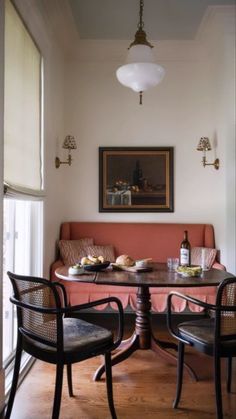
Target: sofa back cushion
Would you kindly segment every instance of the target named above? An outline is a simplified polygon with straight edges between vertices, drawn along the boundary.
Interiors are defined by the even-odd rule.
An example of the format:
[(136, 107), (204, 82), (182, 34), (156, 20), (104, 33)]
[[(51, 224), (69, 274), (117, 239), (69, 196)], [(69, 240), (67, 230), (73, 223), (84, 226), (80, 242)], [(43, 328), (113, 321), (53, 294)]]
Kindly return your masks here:
[(122, 254), (127, 254), (136, 259), (146, 258), (150, 257), (155, 261), (166, 263), (167, 257), (179, 257), (179, 252), (180, 244), (183, 239), (184, 230), (188, 230), (188, 236), (192, 247), (207, 247), (214, 248), (215, 246), (213, 226), (208, 224), (194, 224), (162, 223), (142, 223), (98, 222), (66, 222), (61, 225), (61, 239), (72, 240), (85, 237), (93, 237), (95, 245), (105, 245), (110, 242), (114, 247), (116, 257)]
[(205, 264), (208, 269), (212, 267), (212, 266), (215, 261), (217, 253), (217, 250), (213, 248), (199, 247), (193, 247), (191, 250), (191, 263), (194, 265), (201, 265), (202, 261), (202, 250), (204, 250), (205, 254)]
[(116, 257), (115, 259), (114, 247), (111, 245), (103, 245), (105, 246), (99, 245), (90, 245), (85, 248), (87, 255), (96, 256), (103, 256), (105, 260), (105, 261), (114, 262), (115, 262)]
[(72, 265), (78, 262), (79, 262), (82, 257), (87, 255), (86, 246), (91, 245), (93, 245), (93, 238), (81, 238), (83, 239), (73, 240), (60, 240), (58, 245), (59, 247), (60, 252), (60, 256), (62, 260), (65, 265)]

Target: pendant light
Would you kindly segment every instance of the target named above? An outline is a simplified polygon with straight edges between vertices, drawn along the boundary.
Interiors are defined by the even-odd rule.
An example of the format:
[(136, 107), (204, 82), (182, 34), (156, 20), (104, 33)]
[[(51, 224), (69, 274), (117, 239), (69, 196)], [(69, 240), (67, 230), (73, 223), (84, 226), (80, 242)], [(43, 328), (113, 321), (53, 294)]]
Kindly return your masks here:
[(146, 34), (144, 30), (143, 15), (143, 10), (144, 4), (143, 0), (140, 0), (139, 18), (138, 29), (135, 35), (135, 38), (128, 48), (127, 63), (117, 69), (116, 74), (118, 81), (125, 86), (126, 86), (139, 93), (140, 99), (139, 103), (142, 104), (142, 96), (143, 92), (152, 87), (156, 86), (163, 79), (165, 72), (164, 68), (155, 63), (154, 57), (152, 51), (153, 46), (147, 41)]

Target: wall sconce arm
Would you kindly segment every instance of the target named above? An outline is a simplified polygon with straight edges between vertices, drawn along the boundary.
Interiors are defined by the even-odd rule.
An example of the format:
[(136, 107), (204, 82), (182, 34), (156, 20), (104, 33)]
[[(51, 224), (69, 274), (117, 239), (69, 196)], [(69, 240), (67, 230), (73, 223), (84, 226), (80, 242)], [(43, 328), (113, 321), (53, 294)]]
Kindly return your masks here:
[(220, 166), (220, 163), (218, 158), (216, 158), (214, 162), (210, 163), (207, 162), (206, 156), (206, 152), (211, 150), (211, 146), (210, 141), (208, 137), (201, 137), (197, 147), (197, 151), (201, 151), (203, 152), (203, 156), (202, 161), (203, 167), (211, 165), (214, 166), (215, 169), (218, 170)]
[(71, 166), (72, 162), (71, 150), (77, 148), (76, 142), (75, 141), (75, 137), (67, 135), (65, 139), (62, 147), (68, 150), (68, 156), (66, 161), (61, 161), (59, 157), (56, 157), (55, 160), (55, 167), (58, 168), (59, 168), (61, 164), (69, 164), (67, 165)]
[(61, 161), (59, 157), (56, 157), (55, 160), (55, 167), (58, 168), (59, 168), (61, 164), (69, 164), (67, 165), (71, 166), (72, 160), (71, 154), (69, 154), (67, 160), (68, 161)]
[(203, 157), (203, 161), (202, 159), (203, 167), (210, 165), (213, 165), (216, 170), (218, 170), (220, 166), (219, 161), (219, 160), (217, 157), (213, 163), (207, 163), (206, 157), (204, 155)]

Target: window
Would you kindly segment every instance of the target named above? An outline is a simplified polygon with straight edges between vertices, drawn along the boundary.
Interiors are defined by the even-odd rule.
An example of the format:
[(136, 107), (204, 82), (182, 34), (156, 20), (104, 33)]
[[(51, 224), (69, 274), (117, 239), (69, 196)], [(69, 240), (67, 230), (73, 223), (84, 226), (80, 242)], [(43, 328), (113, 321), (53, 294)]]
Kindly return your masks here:
[(7, 275), (8, 270), (22, 274), (28, 274), (38, 276), (42, 275), (42, 232), (43, 228), (42, 223), (43, 219), (42, 202), (34, 201), (29, 201), (10, 199), (5, 198), (4, 201), (4, 235), (3, 258), (3, 318), (4, 316), (3, 327), (4, 342), (3, 347), (3, 360), (5, 365), (14, 350), (16, 342), (14, 306), (8, 301), (12, 293), (12, 287), (9, 279)]
[(5, 48), (4, 113), (4, 224), (3, 263), (3, 332), (4, 336), (3, 349), (3, 363), (7, 374), (11, 372), (12, 363), (16, 342), (16, 321), (14, 306), (10, 303), (9, 298), (12, 293), (12, 287), (7, 274), (8, 270), (21, 274), (42, 276), (43, 218), (43, 187), (42, 164), (42, 95), (43, 77), (42, 56), (33, 39), (17, 11), (10, 0), (6, 0), (5, 15)]

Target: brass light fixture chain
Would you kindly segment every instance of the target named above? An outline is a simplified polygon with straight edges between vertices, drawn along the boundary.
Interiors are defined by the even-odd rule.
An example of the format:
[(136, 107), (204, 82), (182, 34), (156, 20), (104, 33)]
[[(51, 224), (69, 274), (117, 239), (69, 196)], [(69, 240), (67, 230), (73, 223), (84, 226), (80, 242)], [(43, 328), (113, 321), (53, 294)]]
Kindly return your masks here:
[(144, 4), (143, 0), (140, 0), (140, 8), (139, 13), (140, 21), (139, 19), (138, 29), (143, 29), (144, 25), (143, 18), (143, 12)]
[(134, 41), (130, 44), (128, 49), (135, 45), (146, 45), (150, 47), (150, 48), (154, 48), (153, 47), (147, 40), (145, 31), (142, 29), (144, 28), (143, 15), (144, 1), (142, 0), (140, 0), (139, 20), (139, 22), (137, 26), (138, 29), (135, 35), (135, 37)]
[(142, 105), (142, 97), (143, 93), (141, 90), (139, 93), (139, 104)]

